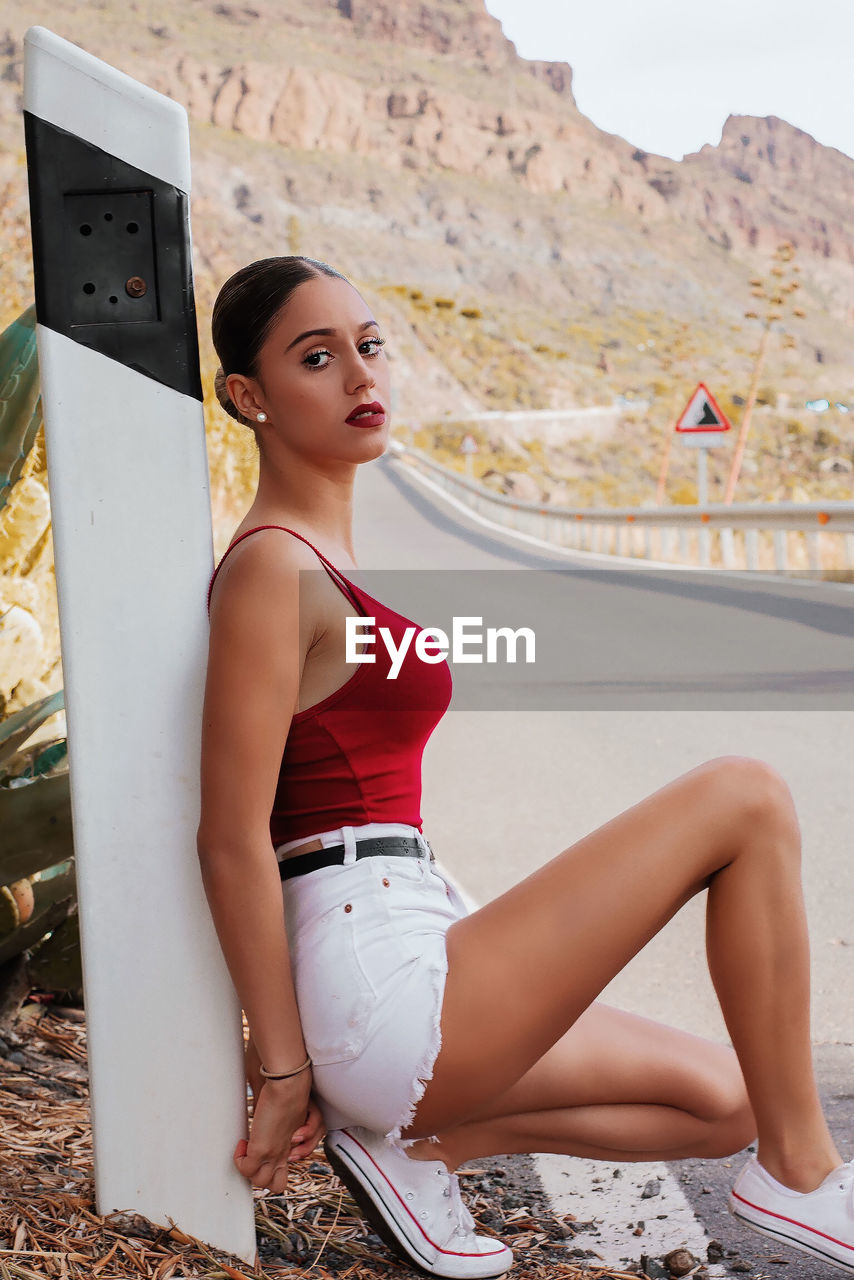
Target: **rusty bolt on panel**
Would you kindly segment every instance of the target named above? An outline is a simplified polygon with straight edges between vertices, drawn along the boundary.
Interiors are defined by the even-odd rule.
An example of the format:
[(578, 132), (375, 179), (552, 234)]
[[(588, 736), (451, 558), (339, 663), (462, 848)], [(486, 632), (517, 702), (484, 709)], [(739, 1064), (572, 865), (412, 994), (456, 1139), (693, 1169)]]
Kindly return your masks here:
[(147, 291), (147, 285), (144, 279), (138, 276), (127, 279), (125, 286), (125, 290), (130, 297), (139, 298), (145, 295)]

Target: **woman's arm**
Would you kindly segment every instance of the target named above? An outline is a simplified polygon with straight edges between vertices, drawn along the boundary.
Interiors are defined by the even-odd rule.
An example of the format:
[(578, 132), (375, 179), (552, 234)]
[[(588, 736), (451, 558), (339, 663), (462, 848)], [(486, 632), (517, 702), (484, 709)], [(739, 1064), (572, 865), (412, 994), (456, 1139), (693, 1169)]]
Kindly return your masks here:
[[(301, 618), (299, 591), (300, 552), (276, 531), (263, 531), (236, 547), (219, 573), (212, 595), (209, 653), (202, 728), (201, 809), (197, 845), (204, 888), (226, 962), (264, 1066), (270, 1072), (288, 1072), (304, 1062), (306, 1054), (295, 996), (285, 929), (281, 883), (269, 831), (269, 821), (282, 754), (298, 695), (300, 674), (313, 637), (311, 621)], [(277, 1189), (283, 1175), (274, 1173), (286, 1163), (294, 1133), (305, 1121), (312, 1074), (308, 1070), (290, 1080), (266, 1083), (261, 1091), (266, 1105), (261, 1116), (258, 1096), (244, 1172), (248, 1176), (257, 1173), (256, 1185)]]
[(261, 1059), (250, 1030), (249, 1038), (245, 1046), (244, 1060), (246, 1079), (251, 1089), (254, 1103), (257, 1103), (259, 1093), (264, 1083), (264, 1079), (260, 1073)]

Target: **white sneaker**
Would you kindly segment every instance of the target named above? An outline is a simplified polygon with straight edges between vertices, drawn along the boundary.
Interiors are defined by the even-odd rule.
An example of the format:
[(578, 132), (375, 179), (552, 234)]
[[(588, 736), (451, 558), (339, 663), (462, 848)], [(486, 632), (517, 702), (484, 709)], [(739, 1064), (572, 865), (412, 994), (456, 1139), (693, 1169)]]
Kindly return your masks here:
[(358, 1127), (328, 1131), (323, 1145), (330, 1164), (352, 1195), (377, 1233), (396, 1254), (428, 1275), (464, 1280), (484, 1280), (504, 1274), (513, 1263), (512, 1251), (495, 1238), (475, 1234), (475, 1222), (461, 1200), (458, 1180), (441, 1161), (414, 1160), (381, 1136)]
[(761, 1166), (754, 1154), (737, 1176), (728, 1200), (729, 1211), (753, 1229), (800, 1250), (811, 1253), (854, 1275), (854, 1162), (844, 1163), (828, 1174), (817, 1188), (807, 1193), (798, 1192), (780, 1183)]

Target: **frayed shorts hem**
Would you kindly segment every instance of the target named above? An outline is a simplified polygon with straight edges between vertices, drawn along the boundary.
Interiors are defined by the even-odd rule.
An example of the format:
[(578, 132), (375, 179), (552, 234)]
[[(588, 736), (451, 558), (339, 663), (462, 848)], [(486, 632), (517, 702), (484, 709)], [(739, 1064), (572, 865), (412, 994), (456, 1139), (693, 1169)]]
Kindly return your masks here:
[[(352, 1071), (336, 1072), (335, 1067), (315, 1068), (315, 1087), (318, 1103), (327, 1129), (337, 1129), (352, 1125), (357, 1125), (383, 1135), (388, 1142), (402, 1149), (412, 1145), (417, 1139), (403, 1139), (402, 1134), (414, 1120), (418, 1106), (433, 1075), (434, 1066), (442, 1045), (441, 1018), (446, 970), (434, 968), (422, 976), (429, 985), (432, 1002), (428, 1041), (406, 1084), (398, 1061), (394, 1081), (387, 1072), (382, 1080), (383, 1097), (380, 1101), (370, 1083), (366, 1089), (362, 1076), (370, 1067), (371, 1049), (365, 1049), (361, 1062), (354, 1060)], [(404, 1091), (406, 1095), (402, 1110), (393, 1111), (388, 1104)], [(346, 1101), (335, 1103), (330, 1098), (339, 1098), (342, 1090), (348, 1095)], [(342, 1078), (332, 1080), (336, 1074)]]
[(313, 1087), (327, 1130), (358, 1124), (402, 1147), (416, 1140), (400, 1137), (414, 1118), (442, 1046), (441, 1017), (448, 966), (445, 936), (449, 926), (469, 913), (456, 890), (427, 858), (372, 856), (344, 866), (327, 867), (283, 882), (285, 915), (295, 988), (305, 1042), (313, 1063)]

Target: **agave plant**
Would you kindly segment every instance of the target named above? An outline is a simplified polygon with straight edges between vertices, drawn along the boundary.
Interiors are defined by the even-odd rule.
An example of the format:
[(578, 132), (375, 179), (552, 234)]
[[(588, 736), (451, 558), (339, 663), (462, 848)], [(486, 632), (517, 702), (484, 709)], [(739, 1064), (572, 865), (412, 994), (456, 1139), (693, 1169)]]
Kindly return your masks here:
[(36, 318), (34, 305), (26, 310), (0, 334), (0, 508), (4, 505), (14, 484), (19, 477), (25, 460), (35, 441), (41, 421), (41, 412), (35, 331)]
[(32, 980), (44, 988), (79, 992), (82, 983), (76, 913), (76, 895), (66, 739), (58, 738), (26, 746), (29, 739), (48, 718), (64, 708), (63, 692), (59, 691), (6, 718), (0, 725), (0, 899), (0, 965), (28, 950), (28, 972)]
[[(62, 689), (0, 720), (0, 965), (25, 953), (29, 978), (43, 988), (80, 993), (82, 986), (66, 740), (63, 736), (26, 745), (40, 727), (65, 706)], [(35, 308), (30, 307), (0, 335), (0, 509), (5, 505), (35, 442), (41, 420), (35, 329)]]

